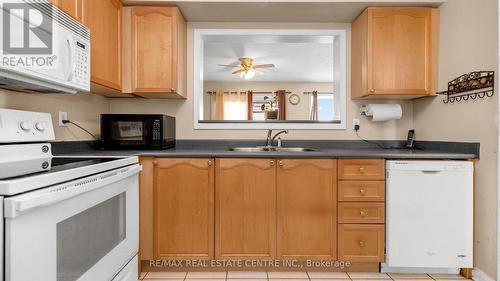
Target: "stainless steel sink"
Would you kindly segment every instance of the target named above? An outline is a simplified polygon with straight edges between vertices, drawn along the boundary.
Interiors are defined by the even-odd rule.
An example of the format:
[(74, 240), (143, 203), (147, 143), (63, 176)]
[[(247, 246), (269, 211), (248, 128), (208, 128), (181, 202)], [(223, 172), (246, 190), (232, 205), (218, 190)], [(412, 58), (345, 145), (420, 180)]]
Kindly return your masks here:
[(230, 148), (229, 151), (246, 152), (252, 153), (253, 152), (305, 152), (318, 151), (315, 149), (310, 148), (294, 147), (278, 147), (258, 146), (256, 147), (238, 147)]
[(308, 152), (317, 151), (317, 149), (310, 148), (294, 147), (282, 147), (277, 149), (279, 150), (277, 151), (290, 152)]
[(261, 146), (263, 147), (238, 147), (230, 148), (229, 151), (246, 152), (258, 152), (275, 151), (270, 147), (265, 147)]

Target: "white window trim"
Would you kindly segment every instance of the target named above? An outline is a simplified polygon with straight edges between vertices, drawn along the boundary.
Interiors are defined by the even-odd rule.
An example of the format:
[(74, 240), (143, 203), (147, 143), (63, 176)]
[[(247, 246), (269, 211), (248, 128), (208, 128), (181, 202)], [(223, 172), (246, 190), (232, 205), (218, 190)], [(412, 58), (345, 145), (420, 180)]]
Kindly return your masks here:
[[(347, 96), (347, 33), (346, 29), (194, 29), (194, 40), (193, 81), (194, 129), (241, 129), (245, 130), (254, 129), (283, 129), (326, 130), (332, 129), (337, 130), (346, 130), (347, 108), (346, 102)], [(334, 91), (339, 93), (339, 100), (338, 104), (340, 113), (340, 123), (207, 123), (199, 122), (201, 116), (203, 116), (203, 74), (203, 35), (310, 35), (337, 36), (333, 44), (337, 44), (335, 61), (340, 65), (334, 69), (341, 70), (340, 73), (334, 73), (336, 83), (334, 83)]]

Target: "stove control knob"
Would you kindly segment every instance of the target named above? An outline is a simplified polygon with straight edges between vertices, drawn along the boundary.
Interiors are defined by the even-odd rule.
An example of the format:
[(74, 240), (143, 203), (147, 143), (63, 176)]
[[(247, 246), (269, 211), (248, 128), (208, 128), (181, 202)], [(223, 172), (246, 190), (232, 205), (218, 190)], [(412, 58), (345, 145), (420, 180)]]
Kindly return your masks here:
[(35, 127), (37, 130), (42, 132), (45, 131), (45, 128), (43, 123), (41, 122), (37, 122), (35, 125)]
[(20, 126), (21, 129), (25, 131), (30, 131), (31, 127), (30, 129), (30, 125), (29, 121), (22, 121), (19, 126)]

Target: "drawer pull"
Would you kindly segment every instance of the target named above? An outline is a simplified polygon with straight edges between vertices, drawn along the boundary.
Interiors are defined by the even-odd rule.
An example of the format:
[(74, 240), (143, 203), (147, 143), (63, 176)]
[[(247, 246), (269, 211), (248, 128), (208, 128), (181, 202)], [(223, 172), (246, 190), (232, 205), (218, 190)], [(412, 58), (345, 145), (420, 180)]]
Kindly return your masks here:
[(157, 160), (153, 160), (152, 163), (154, 166), (158, 165), (158, 161)]
[(208, 166), (212, 166), (212, 161), (210, 160), (207, 161)]
[(274, 166), (275, 163), (274, 160), (270, 160), (270, 166)]
[(366, 217), (368, 215), (368, 211), (365, 210), (361, 210), (360, 213), (361, 218), (362, 217)]
[(365, 247), (365, 242), (360, 240), (361, 241), (358, 241), (359, 246), (361, 247)]
[(362, 196), (366, 195), (366, 190), (361, 188), (359, 191), (361, 195), (364, 195)]
[(282, 162), (280, 159), (279, 164), (280, 166), (284, 166), (283, 160)]
[(358, 169), (361, 174), (363, 174), (365, 172), (365, 168), (363, 167), (359, 167), (359, 169)]

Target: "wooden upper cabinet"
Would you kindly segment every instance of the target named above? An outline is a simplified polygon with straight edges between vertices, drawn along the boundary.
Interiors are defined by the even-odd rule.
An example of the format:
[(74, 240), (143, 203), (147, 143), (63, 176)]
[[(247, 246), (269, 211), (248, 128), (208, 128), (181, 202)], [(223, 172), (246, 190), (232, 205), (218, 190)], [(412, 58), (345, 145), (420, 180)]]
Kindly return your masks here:
[(373, 99), (388, 98), (406, 99), (432, 95), (435, 95), (437, 87), (437, 62), (439, 31), (439, 13), (437, 8), (424, 8), (411, 7), (407, 8), (368, 8), (352, 23), (351, 94), (352, 99), (375, 98)]
[(186, 93), (187, 33), (186, 24), (182, 15), (177, 7), (134, 6), (125, 8), (124, 21), (125, 32), (123, 40), (130, 40), (124, 48), (125, 56), (124, 75), (126, 75), (124, 88), (124, 92), (128, 92), (148, 98), (186, 98)]
[(121, 91), (122, 87), (122, 82), (121, 73), (122, 69), (121, 58), (121, 21), (122, 5), (119, 0), (79, 0), (83, 2), (82, 23), (90, 29), (91, 39), (91, 70), (92, 92), (105, 94), (109, 94)]
[(49, 0), (50, 4), (51, 3), (66, 13), (79, 21), (81, 21), (82, 13), (82, 1), (86, 1), (84, 0)]
[(156, 158), (154, 164), (154, 259), (213, 259), (214, 239), (214, 168), (213, 159), (198, 159)]
[(276, 206), (276, 160), (272, 159), (216, 159), (216, 166), (215, 227), (215, 259), (274, 259), (275, 250)]
[(283, 159), (278, 161), (277, 172), (277, 259), (336, 259), (337, 255), (337, 196), (337, 161), (328, 159)]

